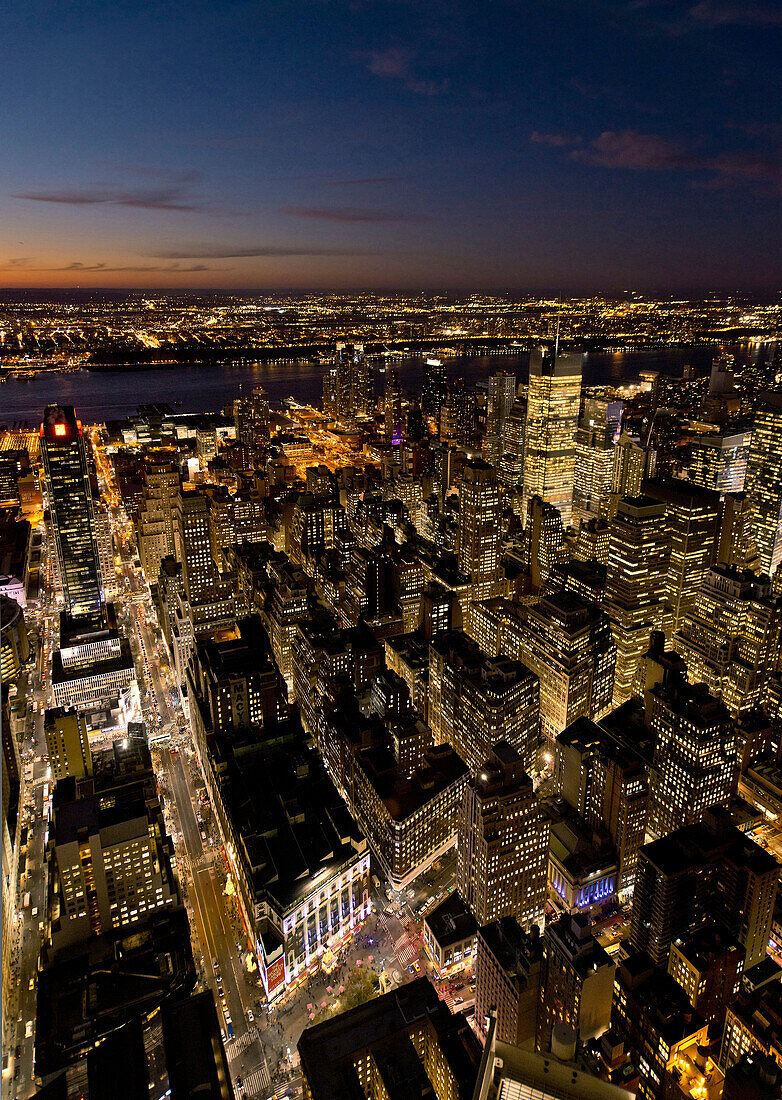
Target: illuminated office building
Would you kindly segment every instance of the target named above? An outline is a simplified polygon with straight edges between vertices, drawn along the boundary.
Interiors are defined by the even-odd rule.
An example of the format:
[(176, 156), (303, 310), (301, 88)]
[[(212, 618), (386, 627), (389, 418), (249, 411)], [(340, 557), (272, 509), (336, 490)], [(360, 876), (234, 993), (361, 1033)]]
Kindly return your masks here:
[(72, 406), (47, 406), (40, 432), (41, 453), (46, 477), (47, 493), (66, 609), (72, 617), (100, 620), (103, 605), (102, 586), (98, 549), (94, 529), (93, 507), (86, 451), (81, 425)]
[(523, 484), (523, 479), (527, 407), (527, 385), (518, 389), (524, 395), (517, 398), (505, 420), (502, 452), (499, 466), (501, 480), (509, 489), (520, 490)]
[(609, 617), (616, 648), (616, 664), (612, 703), (618, 707), (637, 691), (636, 678), (653, 630), (660, 630), (663, 624), (665, 583), (667, 575), (669, 544), (665, 505), (646, 497), (640, 496), (620, 500), (614, 522), (610, 525), (606, 583), (603, 607)]
[(605, 519), (593, 516), (579, 524), (577, 536), (572, 548), (573, 558), (577, 561), (607, 566), (609, 550), (609, 525)]
[(92, 775), (92, 759), (85, 713), (73, 708), (52, 708), (45, 712), (44, 730), (49, 758), (55, 782), (69, 775), (79, 779)]
[(528, 503), (526, 527), (524, 532), (526, 555), (533, 592), (540, 592), (544, 589), (552, 574), (556, 565), (567, 560), (568, 555), (561, 512), (552, 504), (545, 502), (538, 496), (533, 496)]
[(353, 425), (358, 417), (370, 415), (374, 405), (373, 373), (370, 361), (365, 357), (363, 345), (357, 344), (338, 342), (336, 348), (335, 396), (336, 400), (335, 415), (346, 425)]
[(565, 528), (571, 524), (574, 478), (576, 455), (575, 438), (579, 412), (582, 370), (582, 356), (578, 354), (555, 355), (553, 348), (537, 348), (530, 357), (523, 484), (523, 502), (525, 515), (531, 497), (536, 495), (559, 509)]
[(93, 501), (95, 536), (97, 545), (104, 599), (111, 600), (117, 596), (119, 589), (114, 557), (114, 551), (110, 513), (106, 505), (99, 501)]
[(655, 452), (624, 430), (616, 443), (614, 454), (614, 465), (612, 477), (611, 494), (617, 501), (623, 497), (640, 495), (644, 479), (654, 476)]
[(706, 811), (700, 823), (688, 825), (645, 845), (639, 850), (630, 938), (633, 946), (648, 953), (657, 965), (667, 966), (672, 943), (693, 933), (707, 920), (719, 920), (746, 950), (745, 971), (765, 959), (773, 919), (779, 871), (776, 859), (733, 825), (729, 811), (713, 806)]
[(663, 628), (669, 640), (679, 629), (685, 616), (694, 604), (697, 593), (715, 559), (719, 542), (719, 525), (721, 506), (719, 494), (677, 479), (650, 479), (643, 483), (643, 494), (665, 505), (670, 544), (670, 552), (665, 583), (665, 616)]
[(458, 631), (437, 634), (429, 648), (429, 680), (428, 713), (435, 744), (449, 743), (474, 773), (490, 755), (493, 744), (502, 741), (507, 742), (520, 754), (523, 766), (529, 771), (537, 770), (539, 745), (539, 678), (521, 662), (505, 656), (491, 657), (466, 635)]
[(460, 486), (460, 501), (458, 547), (458, 565), (460, 572), (470, 578), (472, 599), (478, 600), (487, 598), (495, 594), (493, 589), (498, 579), (501, 535), (500, 521), (501, 507), (501, 492), (498, 482), (496, 470), (480, 459), (474, 459), (465, 465)]
[(136, 522), (136, 534), (141, 564), (148, 581), (153, 582), (160, 572), (161, 563), (164, 558), (174, 553), (174, 504), (180, 485), (180, 478), (177, 466), (170, 455), (153, 455), (146, 460), (144, 472), (144, 488)]
[(690, 458), (688, 470), (688, 479), (701, 487), (721, 492), (741, 492), (744, 488), (751, 431), (742, 431), (727, 435), (705, 435), (697, 437), (690, 445)]
[(553, 1029), (559, 1023), (568, 1024), (582, 1042), (600, 1035), (609, 1027), (616, 965), (591, 932), (589, 919), (585, 914), (566, 915), (546, 924), (543, 940), (544, 957), (541, 972), (539, 1011), (537, 1024), (536, 1049), (544, 1053), (550, 1050)]
[(447, 396), (447, 372), (443, 363), (439, 358), (427, 357), (424, 361), (423, 369), (422, 408), (424, 412), (439, 422), (440, 410)]
[(514, 374), (504, 371), (490, 375), (488, 382), (488, 392), (486, 416), (486, 434), (484, 442), (484, 457), (491, 465), (498, 466), (504, 451), (504, 438), (506, 422), (514, 404), (516, 392), (516, 379)]
[(540, 679), (540, 711), (542, 732), (549, 743), (549, 752), (553, 751), (552, 741), (578, 717), (599, 718), (611, 706), (616, 650), (608, 618), (598, 607), (571, 593), (560, 591), (527, 608), (521, 628), (520, 658)]
[(680, 937), (672, 943), (668, 964), (668, 972), (685, 992), (690, 1003), (700, 1016), (721, 1028), (724, 1022), (727, 1005), (734, 1000), (740, 991), (746, 951), (735, 937), (719, 922), (710, 921), (686, 937)]
[(611, 400), (607, 397), (597, 396), (589, 396), (588, 392), (584, 399), (581, 424), (595, 429), (600, 433), (607, 443), (614, 444), (619, 437), (624, 403), (620, 400)]
[(268, 445), (270, 436), (270, 411), (268, 394), (261, 385), (254, 388), (249, 400), (251, 423), (251, 441), (253, 448), (257, 451), (261, 451)]
[(590, 421), (585, 416), (576, 431), (575, 437), (576, 459), (574, 473), (573, 514), (574, 521), (580, 520), (584, 521), (596, 516), (605, 516), (608, 510), (608, 500), (612, 485), (614, 465), (614, 444), (604, 425)]
[(756, 573), (761, 572), (754, 527), (753, 509), (746, 493), (727, 493), (723, 500), (720, 533), (716, 560), (717, 564), (742, 571), (748, 569)]
[(179, 490), (174, 507), (174, 526), (176, 553), (183, 566), (184, 580), (184, 589), (195, 629), (232, 621), (234, 610), (234, 602), (230, 583), (222, 578), (217, 568), (213, 555), (209, 516), (208, 498), (200, 492)]
[(605, 829), (610, 836), (617, 853), (617, 872), (616, 893), (624, 897), (632, 893), (639, 849), (644, 842), (648, 813), (649, 791), (648, 766), (636, 750), (615, 740), (610, 733), (586, 718), (579, 718), (557, 737), (554, 779), (557, 792), (580, 816), (587, 825), (596, 830)]
[(727, 806), (736, 789), (737, 761), (734, 724), (728, 709), (711, 695), (704, 684), (689, 684), (679, 662), (677, 668), (663, 651), (663, 635), (654, 633), (646, 662), (645, 721), (656, 738), (651, 781), (649, 832), (658, 838), (686, 825), (698, 822), (710, 806)]
[(491, 1014), (496, 1017), (496, 1040), (518, 1046), (534, 1038), (538, 1011), (540, 976), (542, 957), (542, 942), (537, 923), (526, 933), (514, 917), (506, 917), (478, 929), (476, 941), (476, 957), (474, 965), (475, 991), (475, 1022), (481, 1036), (485, 1039)]
[(247, 453), (254, 459), (260, 456), (268, 446), (270, 438), (270, 412), (268, 395), (262, 386), (257, 386), (249, 396), (237, 398), (233, 403), (233, 412), (236, 440), (247, 448)]
[(689, 680), (694, 683), (704, 682), (714, 696), (722, 701), (734, 717), (745, 709), (766, 701), (766, 691), (779, 659), (782, 630), (782, 598), (772, 596), (771, 579), (748, 570), (740, 571), (716, 565), (709, 573), (691, 610), (685, 618), (672, 644), (687, 663)]
[(223, 550), (233, 546), (240, 546), (245, 542), (256, 544), (266, 541), (267, 531), (267, 521), (263, 498), (253, 489), (241, 489), (235, 494), (229, 493), (226, 487), (220, 485), (208, 493), (209, 524), (213, 558), (216, 563), (224, 562)]
[(73, 777), (62, 778), (55, 787), (50, 874), (57, 879), (58, 890), (53, 899), (50, 938), (55, 950), (116, 929), (124, 929), (151, 918), (156, 912), (179, 903), (178, 885), (171, 864), (171, 843), (167, 835), (146, 746), (135, 741), (129, 749), (118, 744), (94, 757), (94, 777), (80, 783)]
[(782, 392), (768, 392), (763, 394), (762, 403), (755, 409), (755, 423), (748, 457), (745, 487), (752, 509), (761, 570), (772, 578), (782, 561)]
[(403, 442), (402, 419), (402, 394), (398, 371), (394, 368), (387, 369), (384, 399), (384, 424), (386, 441), (393, 446), (398, 446)]
[(502, 741), (493, 745), (490, 755), (466, 788), (459, 833), (457, 881), (459, 891), (480, 925), (513, 915), (523, 927), (542, 923), (545, 908), (550, 825), (535, 796), (531, 779), (526, 772), (520, 755), (508, 742)]

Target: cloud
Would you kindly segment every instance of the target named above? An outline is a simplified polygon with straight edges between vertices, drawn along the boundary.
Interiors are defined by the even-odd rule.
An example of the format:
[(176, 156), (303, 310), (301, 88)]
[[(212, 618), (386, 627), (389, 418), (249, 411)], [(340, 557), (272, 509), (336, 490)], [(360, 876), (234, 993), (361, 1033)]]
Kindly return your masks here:
[(680, 142), (671, 140), (660, 135), (624, 130), (620, 131), (604, 131), (585, 146), (578, 137), (566, 140), (564, 135), (532, 133), (531, 140), (561, 148), (570, 148), (569, 158), (580, 163), (610, 169), (633, 171), (687, 171), (696, 175), (693, 186), (713, 190), (743, 184), (769, 185), (782, 189), (782, 157), (748, 152), (728, 153), (706, 156), (687, 148)]
[(722, 154), (722, 155), (704, 160), (700, 167), (714, 174), (712, 178), (698, 185), (712, 188), (732, 186), (742, 182), (771, 184), (776, 186), (782, 190), (782, 158), (749, 154)]
[(413, 68), (414, 56), (413, 52), (407, 49), (393, 47), (382, 51), (375, 51), (362, 55), (366, 63), (367, 70), (374, 75), (400, 81), (408, 91), (418, 95), (437, 96), (448, 91), (449, 83), (447, 79), (439, 80), (423, 79), (416, 75)]
[(732, 0), (701, 0), (689, 10), (689, 17), (696, 22), (711, 27), (718, 27), (735, 25), (757, 27), (782, 26), (782, 7), (775, 3), (732, 2)]
[(334, 248), (269, 246), (260, 246), (242, 247), (225, 246), (221, 247), (210, 247), (175, 250), (151, 254), (153, 258), (162, 259), (214, 259), (266, 257), (342, 256), (365, 255), (371, 254), (364, 251)]
[(680, 145), (658, 135), (641, 133), (631, 130), (618, 131), (604, 131), (590, 143), (589, 148), (574, 150), (571, 154), (571, 158), (580, 162), (609, 168), (620, 168), (632, 170), (663, 170), (684, 166), (685, 154)]
[(581, 138), (559, 133), (544, 133), (537, 131), (533, 131), (530, 136), (531, 142), (557, 148), (570, 147), (581, 143)]
[(6, 264), (7, 267), (15, 267), (20, 268), (28, 266), (32, 260), (28, 257), (15, 257), (8, 260)]
[(280, 208), (281, 213), (295, 217), (345, 223), (372, 223), (415, 222), (421, 219), (397, 212), (365, 209), (352, 207), (311, 207), (289, 206)]
[(10, 197), (29, 201), (80, 206), (99, 205), (109, 205), (150, 210), (165, 210), (181, 212), (204, 211), (204, 205), (189, 199), (181, 186), (172, 186), (164, 188), (154, 188), (121, 189), (110, 187), (102, 187), (47, 191), (32, 191), (12, 194)]
[(89, 264), (76, 261), (62, 267), (38, 270), (81, 272), (136, 273), (171, 272), (186, 273), (213, 270), (202, 263), (184, 267), (176, 263), (162, 266), (109, 266), (105, 263)]
[(627, 90), (608, 84), (602, 84), (586, 81), (578, 77), (573, 77), (569, 82), (569, 86), (581, 96), (590, 101), (599, 101), (603, 100), (618, 108), (627, 109), (644, 114), (659, 114), (658, 106), (628, 96)]
[(369, 177), (350, 179), (325, 181), (324, 186), (333, 187), (346, 186), (369, 185), (381, 184), (393, 182), (398, 182), (403, 178), (398, 176), (386, 176), (384, 177)]

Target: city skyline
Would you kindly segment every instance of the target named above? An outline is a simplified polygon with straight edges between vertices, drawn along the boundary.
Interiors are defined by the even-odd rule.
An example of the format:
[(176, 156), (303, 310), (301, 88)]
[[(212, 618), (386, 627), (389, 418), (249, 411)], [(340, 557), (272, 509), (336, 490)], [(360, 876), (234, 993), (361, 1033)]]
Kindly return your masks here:
[(778, 88), (772, 66), (757, 63), (781, 44), (782, 22), (773, 3), (715, 0), (602, 4), (445, 4), (289, 3), (262, 8), (227, 2), (163, 7), (124, 2), (105, 13), (83, 2), (63, 7), (38, 0), (9, 12), (8, 101), (0, 191), (0, 282), (5, 287), (278, 288), (526, 289), (565, 293), (634, 289), (769, 291), (780, 285), (779, 206), (782, 167)]
[(2, 745), (2, 1100), (413, 1100), (575, 1100), (782, 1100), (782, 95), (782, 6), (772, 0), (194, 0), (31, 0), (6, 12), (0, 206), (0, 730)]

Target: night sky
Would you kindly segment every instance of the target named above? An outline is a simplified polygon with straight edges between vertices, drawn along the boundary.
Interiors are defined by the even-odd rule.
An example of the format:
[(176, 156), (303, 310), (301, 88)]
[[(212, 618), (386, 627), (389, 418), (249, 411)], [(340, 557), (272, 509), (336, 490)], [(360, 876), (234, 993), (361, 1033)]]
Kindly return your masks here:
[(83, 286), (259, 288), (541, 289), (565, 293), (629, 289), (778, 291), (782, 282), (781, 202), (782, 192), (782, 3), (733, 0), (596, 2), (517, 2), (280, 0), (157, 2), (111, 0), (27, 0), (5, 8), (0, 143), (0, 284), (7, 286)]

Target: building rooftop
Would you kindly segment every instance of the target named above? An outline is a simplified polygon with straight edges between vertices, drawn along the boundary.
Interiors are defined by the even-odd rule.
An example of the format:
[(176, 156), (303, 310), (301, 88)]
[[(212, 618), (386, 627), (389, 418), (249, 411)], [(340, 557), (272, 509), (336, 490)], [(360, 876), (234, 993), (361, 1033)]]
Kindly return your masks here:
[(388, 744), (375, 745), (358, 752), (356, 760), (393, 819), (398, 821), (406, 819), (441, 792), (467, 775), (469, 770), (466, 764), (448, 743), (430, 747), (424, 755), (423, 763), (418, 767), (411, 778), (407, 777), (397, 763), (392, 746)]
[(525, 979), (532, 965), (542, 958), (542, 942), (537, 925), (533, 924), (529, 932), (525, 932), (514, 917), (503, 917), (496, 921), (481, 927), (478, 934), (508, 977), (513, 978)]
[(424, 920), (436, 942), (443, 948), (460, 943), (476, 934), (478, 927), (474, 917), (459, 893), (455, 890), (425, 916)]
[(196, 977), (191, 950), (188, 920), (184, 906), (157, 913), (154, 919), (129, 931), (109, 932), (59, 952), (41, 971), (38, 982), (35, 1073), (43, 1077), (83, 1057), (99, 1038), (124, 1024), (130, 1010), (144, 1014), (169, 998), (185, 996), (195, 985)]
[(635, 1010), (641, 1009), (647, 1021), (666, 1042), (669, 1047), (699, 1030), (705, 1021), (693, 1008), (685, 992), (667, 971), (654, 965), (650, 957), (644, 952), (637, 952), (621, 962), (615, 979), (633, 999)]
[[(476, 1082), (481, 1054), (480, 1044), (463, 1016), (451, 1014), (427, 978), (421, 978), (303, 1032), (297, 1045), (312, 1100), (331, 1100), (335, 1097), (364, 1097), (364, 1090), (359, 1090), (355, 1063), (368, 1053), (379, 1049), (382, 1064), (388, 1065), (383, 1049), (399, 1036), (409, 1036), (413, 1030), (423, 1026), (431, 1030), (454, 1076), (459, 1100), (471, 1099)], [(390, 1100), (408, 1100), (403, 1082), (389, 1094)]]
[(706, 813), (702, 822), (686, 826), (643, 846), (640, 851), (663, 875), (672, 876), (687, 872), (702, 865), (706, 860), (721, 853), (741, 866), (757, 874), (765, 874), (779, 868), (776, 859), (733, 825), (730, 812), (719, 807), (712, 807)]
[[(278, 911), (283, 911), (308, 894), (318, 878), (334, 872), (357, 853), (365, 850), (366, 840), (341, 799), (316, 751), (305, 740), (297, 721), (279, 723), (273, 742), (215, 740), (213, 763), (227, 811), (242, 841), (257, 899), (270, 901)], [(266, 797), (258, 798), (258, 791), (266, 791)]]

